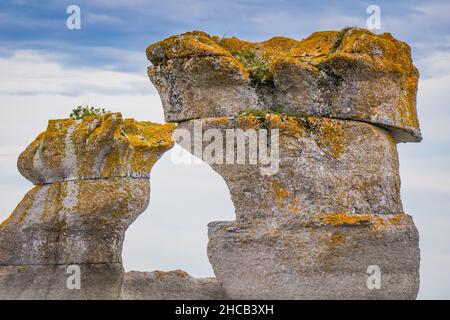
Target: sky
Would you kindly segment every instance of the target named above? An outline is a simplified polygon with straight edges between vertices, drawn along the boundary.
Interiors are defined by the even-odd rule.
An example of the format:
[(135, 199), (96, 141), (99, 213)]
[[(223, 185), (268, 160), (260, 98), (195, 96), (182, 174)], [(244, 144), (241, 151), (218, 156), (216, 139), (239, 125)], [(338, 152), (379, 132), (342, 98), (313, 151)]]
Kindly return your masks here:
[[(417, 106), (424, 140), (420, 143), (399, 144), (399, 151), (404, 211), (412, 215), (420, 233), (421, 263), (421, 284), (419, 299), (450, 299), (450, 35), (450, 1), (267, 1), (263, 0), (191, 1), (96, 0), (82, 1), (54, 1), (0, 0), (0, 221), (8, 216), (32, 185), (18, 173), (16, 163), (18, 155), (46, 127), (48, 119), (66, 118), (75, 106), (85, 104), (100, 106), (140, 120), (163, 122), (163, 112), (158, 94), (146, 75), (147, 61), (144, 50), (148, 45), (171, 35), (193, 30), (202, 30), (215, 35), (230, 37), (234, 36), (251, 41), (261, 41), (274, 36), (286, 36), (300, 40), (317, 30), (339, 30), (347, 26), (366, 26), (368, 5), (379, 5), (381, 12), (381, 32), (388, 32), (411, 46), (414, 63), (420, 72)], [(174, 165), (168, 151), (152, 170), (150, 206), (127, 231), (123, 251), (124, 269), (145, 271), (182, 269), (197, 277), (214, 275), (206, 255), (207, 222), (234, 219), (234, 209), (227, 187), (221, 177), (205, 164), (195, 165)], [(77, 4), (81, 11), (81, 29), (69, 30), (66, 25), (68, 5)]]

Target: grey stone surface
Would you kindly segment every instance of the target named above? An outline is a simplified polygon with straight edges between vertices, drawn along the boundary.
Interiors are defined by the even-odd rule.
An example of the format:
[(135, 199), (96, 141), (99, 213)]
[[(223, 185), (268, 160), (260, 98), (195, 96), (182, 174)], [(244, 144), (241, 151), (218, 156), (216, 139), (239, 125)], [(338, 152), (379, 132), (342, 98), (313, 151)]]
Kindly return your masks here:
[(167, 121), (179, 122), (197, 118), (231, 116), (248, 109), (257, 109), (267, 111), (280, 111), (293, 114), (313, 115), (368, 122), (388, 129), (398, 142), (421, 141), (421, 135), (416, 110), (416, 96), (419, 73), (413, 64), (409, 45), (397, 40), (387, 33), (377, 35), (365, 29), (351, 28), (347, 30), (317, 32), (300, 41), (282, 37), (275, 37), (266, 41), (253, 43), (233, 38), (222, 38), (197, 31), (177, 35), (150, 45), (147, 49), (147, 55), (153, 66), (148, 68), (149, 77), (160, 94)]
[(145, 210), (148, 205), (150, 194), (150, 184), (148, 179), (120, 178), (69, 181), (34, 187), (24, 198), (13, 213), (0, 227), (0, 265), (32, 265), (43, 264), (48, 265), (94, 263), (121, 263), (121, 252), (125, 232), (129, 225)]
[[(278, 219), (259, 219), (248, 223), (232, 222), (217, 222), (209, 224), (209, 234), (208, 255), (217, 277), (223, 286), (228, 296), (234, 299), (415, 299), (419, 288), (419, 260), (418, 233), (410, 216), (404, 214), (392, 215), (353, 215), (337, 214), (313, 217), (305, 216), (282, 220)], [(380, 289), (368, 289), (367, 283), (369, 275), (367, 268), (372, 265), (377, 265), (381, 272)]]
[[(223, 164), (212, 163), (211, 167), (222, 176), (227, 184), (235, 207), (237, 220), (276, 216), (281, 217), (288, 215), (344, 212), (360, 214), (393, 214), (403, 212), (400, 196), (400, 181), (398, 169), (398, 157), (395, 142), (388, 132), (375, 126), (360, 122), (324, 118), (308, 117), (300, 121), (291, 117), (272, 115), (260, 120), (252, 116), (242, 116), (227, 118), (210, 118), (183, 122), (178, 125), (177, 130), (187, 129), (194, 141), (194, 126), (201, 127), (204, 132), (209, 129), (218, 129), (223, 135), (222, 145), (226, 145), (226, 129), (240, 129), (244, 130), (270, 128), (279, 130), (279, 171), (272, 175), (262, 175), (261, 168), (269, 166), (260, 162), (253, 164), (227, 164), (224, 151)], [(182, 144), (189, 152), (194, 152), (193, 147)], [(238, 143), (235, 143), (233, 153), (237, 154)], [(210, 142), (204, 142), (204, 151)]]
[(220, 300), (226, 298), (224, 291), (215, 278), (201, 278), (197, 279), (192, 277), (184, 271), (177, 270), (168, 272), (157, 271), (149, 272), (127, 272), (124, 277), (124, 281), (122, 289), (122, 299), (129, 300)]
[(237, 67), (235, 63), (224, 57), (206, 57), (198, 58), (169, 60), (166, 67), (150, 67), (147, 72), (151, 80), (155, 85), (160, 95), (165, 114), (165, 120), (169, 122), (177, 122), (190, 119), (222, 115), (236, 114), (243, 110), (244, 106), (255, 106), (258, 102), (257, 94), (250, 84), (250, 80), (242, 75), (242, 71)]
[[(153, 165), (163, 153), (173, 146), (171, 135), (174, 128), (172, 124), (160, 125), (148, 122), (138, 122), (132, 119), (123, 120), (120, 114), (108, 114), (100, 116), (91, 116), (79, 121), (68, 119), (50, 121), (47, 129), (21, 154), (18, 164), (21, 173), (37, 185), (27, 193), (7, 220), (0, 225), (0, 299), (120, 299), (124, 273), (122, 265), (122, 247), (125, 233), (128, 227), (148, 206), (150, 194), (149, 174)], [(80, 267), (80, 289), (71, 289), (66, 285), (73, 272), (68, 266)]]
[(47, 265), (43, 264), (37, 265), (0, 266), (0, 299), (3, 300), (101, 300), (116, 300), (121, 298), (121, 287), (124, 273), (123, 268), (121, 263), (101, 263), (99, 264), (79, 264), (80, 270), (80, 289), (69, 289), (67, 283), (72, 273), (68, 273), (68, 265)]

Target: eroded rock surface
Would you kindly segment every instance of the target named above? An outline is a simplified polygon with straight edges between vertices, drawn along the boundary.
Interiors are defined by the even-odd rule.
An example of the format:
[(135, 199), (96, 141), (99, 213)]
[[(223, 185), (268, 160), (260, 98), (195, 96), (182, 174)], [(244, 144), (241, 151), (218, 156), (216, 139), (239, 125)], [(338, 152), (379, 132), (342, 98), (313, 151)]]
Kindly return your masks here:
[(412, 63), (410, 49), (407, 44), (395, 39), (388, 33), (377, 35), (360, 28), (348, 28), (341, 31), (318, 32), (300, 41), (282, 37), (276, 37), (263, 42), (253, 43), (233, 38), (222, 38), (197, 31), (174, 36), (147, 47), (147, 56), (153, 65), (148, 70), (149, 77), (160, 93), (167, 122), (178, 122), (197, 118), (230, 116), (249, 109), (283, 112), (292, 114), (313, 115), (368, 122), (388, 129), (398, 142), (421, 141), (421, 136), (416, 111), (416, 97), (418, 72)]
[[(177, 130), (187, 129), (191, 135), (191, 142), (195, 139), (195, 126), (203, 132), (212, 129), (220, 131), (220, 144), (226, 147), (227, 130), (254, 131), (279, 129), (279, 163), (275, 173), (268, 175), (261, 174), (261, 168), (268, 168), (269, 164), (264, 164), (259, 161), (255, 164), (227, 163), (225, 149), (221, 162), (210, 163), (211, 167), (223, 177), (229, 188), (232, 199), (236, 209), (237, 220), (250, 220), (255, 218), (295, 216), (301, 213), (317, 214), (322, 213), (345, 212), (359, 214), (394, 214), (403, 212), (400, 196), (400, 180), (398, 170), (398, 157), (394, 139), (386, 130), (361, 122), (313, 117), (295, 118), (282, 115), (267, 115), (263, 118), (251, 115), (234, 117), (210, 118), (183, 122), (178, 125)], [(237, 155), (239, 145), (235, 142), (232, 154)], [(194, 152), (192, 146), (181, 143), (190, 152)], [(205, 149), (212, 142), (204, 141)]]
[(126, 300), (221, 300), (226, 298), (225, 293), (222, 287), (215, 278), (201, 278), (197, 279), (192, 277), (184, 271), (177, 270), (169, 272), (156, 271), (152, 272), (129, 272), (125, 274), (123, 287), (122, 298)]
[(166, 124), (162, 125), (149, 122), (140, 122), (133, 119), (123, 119), (119, 112), (100, 117), (92, 116), (80, 121), (70, 119), (50, 120), (47, 130), (38, 136), (34, 142), (30, 144), (20, 156), (18, 162), (18, 168), (22, 175), (35, 184), (46, 184), (59, 181), (74, 180), (115, 178), (149, 178), (151, 168), (156, 161), (166, 150), (172, 146), (171, 134), (174, 128), (173, 124)]
[[(209, 234), (208, 255), (217, 277), (221, 282), (228, 296), (234, 299), (415, 299), (419, 289), (419, 272), (418, 267), (420, 260), (417, 230), (410, 216), (404, 214), (370, 215), (327, 214), (329, 215), (304, 215), (283, 219), (256, 219), (250, 222), (215, 222), (209, 224)], [(381, 272), (380, 289), (370, 287), (372, 282), (368, 278), (372, 273), (370, 266), (377, 266)]]
[[(173, 145), (173, 124), (162, 125), (122, 118), (120, 114), (88, 117), (83, 120), (52, 120), (48, 127), (20, 156), (18, 166), (21, 173), (36, 185), (24, 198), (7, 220), (0, 225), (0, 299), (373, 299), (415, 299), (418, 290), (420, 257), (417, 231), (411, 217), (402, 212), (396, 142), (421, 141), (421, 135), (415, 107), (418, 72), (412, 63), (409, 46), (387, 34), (377, 35), (359, 28), (348, 28), (341, 31), (318, 32), (301, 41), (279, 37), (255, 44), (234, 38), (220, 38), (197, 31), (171, 37), (147, 47), (147, 55), (153, 64), (147, 72), (160, 93), (167, 122), (179, 122), (179, 129), (194, 137), (213, 128), (215, 144), (225, 145), (228, 131), (250, 134), (246, 143), (231, 147), (233, 161), (228, 163), (227, 156), (209, 145), (212, 135), (199, 141), (208, 152), (199, 154), (188, 145), (182, 146), (201, 158), (208, 155), (208, 162), (226, 181), (236, 208), (236, 221), (209, 223), (208, 255), (217, 278), (195, 279), (183, 271), (123, 272), (121, 251), (125, 230), (149, 204), (150, 170), (159, 157)], [(267, 134), (266, 139), (257, 138), (259, 157), (262, 147), (277, 159), (275, 167), (260, 158), (236, 163), (234, 156), (251, 145), (251, 132)], [(68, 286), (68, 265), (79, 267), (81, 274), (81, 290), (71, 290)]]
[[(51, 120), (48, 127), (20, 156), (18, 166), (21, 173), (36, 185), (24, 198), (11, 215), (0, 227), (0, 297), (11, 299), (62, 299), (67, 298), (120, 299), (123, 274), (121, 254), (125, 231), (128, 227), (148, 206), (150, 191), (149, 177), (152, 166), (162, 154), (173, 146), (171, 134), (175, 126), (171, 124), (160, 125), (148, 122), (138, 122), (132, 119), (123, 120), (120, 113), (85, 118), (81, 121), (69, 120)], [(69, 276), (66, 272), (69, 265), (79, 266), (81, 273), (81, 289), (70, 290), (66, 283)]]
[[(223, 286), (227, 296), (233, 299), (414, 299), (418, 293), (420, 256), (417, 231), (411, 217), (404, 213), (400, 197), (400, 183), (396, 143), (422, 140), (416, 112), (417, 70), (413, 65), (409, 46), (386, 33), (379, 35), (357, 28), (347, 28), (341, 31), (318, 32), (300, 41), (279, 36), (256, 44), (233, 38), (221, 38), (197, 31), (171, 37), (147, 47), (147, 56), (153, 65), (148, 70), (149, 77), (160, 93), (167, 121), (179, 123), (177, 136), (182, 137), (181, 145), (196, 156), (206, 161), (227, 183), (236, 211), (236, 221), (209, 223), (208, 255), (218, 280)], [(267, 153), (268, 148), (279, 162), (272, 173), (267, 171), (269, 163), (261, 160), (260, 152)], [(242, 163), (236, 160), (242, 151), (249, 154)], [(258, 155), (252, 158), (250, 148), (257, 143)], [(234, 139), (240, 134), (245, 136), (241, 145)], [(261, 142), (260, 132), (270, 135)], [(231, 152), (225, 150), (231, 142)]]

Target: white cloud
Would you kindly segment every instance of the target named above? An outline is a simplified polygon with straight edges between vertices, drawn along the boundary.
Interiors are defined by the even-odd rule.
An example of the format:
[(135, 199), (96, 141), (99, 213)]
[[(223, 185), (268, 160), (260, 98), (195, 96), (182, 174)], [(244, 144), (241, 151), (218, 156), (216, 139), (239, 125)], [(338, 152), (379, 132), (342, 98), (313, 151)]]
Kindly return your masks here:
[(0, 157), (15, 157), (23, 150), (23, 146), (15, 145), (11, 145), (1, 146), (0, 144)]
[(420, 71), (422, 77), (430, 78), (434, 78), (446, 76), (450, 79), (450, 51), (435, 51), (428, 54), (427, 56), (417, 60), (415, 63), (418, 67)]
[(73, 96), (85, 94), (95, 94), (102, 93), (111, 95), (124, 94), (135, 94), (155, 93), (154, 89), (145, 73), (144, 67), (142, 74), (137, 74), (83, 67), (66, 67), (60, 62), (64, 59), (57, 55), (47, 54), (30, 50), (18, 50), (12, 56), (0, 57), (0, 82), (3, 84), (0, 87), (0, 94), (30, 95), (37, 94), (59, 94)]
[(450, 196), (450, 172), (448, 169), (450, 162), (450, 155), (432, 156), (409, 158), (403, 157), (400, 153), (401, 163), (400, 168), (403, 179), (403, 188), (405, 188), (422, 191), (446, 193)]
[(125, 23), (125, 21), (117, 16), (110, 15), (104, 14), (99, 14), (91, 12), (86, 13), (87, 21), (90, 22), (102, 24), (117, 25), (119, 25)]
[(430, 2), (426, 3), (422, 3), (413, 7), (412, 9), (424, 17), (426, 17), (430, 22), (435, 23), (439, 21), (443, 22), (447, 22), (450, 15), (450, 4), (447, 2)]

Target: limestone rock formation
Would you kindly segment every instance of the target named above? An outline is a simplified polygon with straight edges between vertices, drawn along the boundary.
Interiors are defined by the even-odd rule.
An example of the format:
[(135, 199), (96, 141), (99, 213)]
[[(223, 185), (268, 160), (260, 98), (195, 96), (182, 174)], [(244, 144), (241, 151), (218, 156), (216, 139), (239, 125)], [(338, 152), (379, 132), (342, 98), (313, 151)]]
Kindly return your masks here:
[[(259, 163), (252, 165), (248, 164), (226, 163), (226, 155), (224, 151), (222, 163), (210, 163), (211, 167), (223, 177), (230, 190), (231, 197), (235, 206), (237, 220), (250, 220), (255, 218), (295, 216), (301, 213), (322, 214), (334, 212), (345, 212), (359, 214), (394, 214), (403, 212), (400, 196), (400, 180), (398, 170), (398, 157), (394, 139), (386, 130), (361, 122), (325, 118), (309, 117), (298, 119), (289, 116), (268, 114), (263, 118), (241, 115), (234, 117), (210, 118), (181, 122), (176, 130), (187, 129), (194, 140), (194, 124), (199, 124), (204, 132), (211, 129), (219, 130), (223, 139), (220, 143), (226, 144), (226, 130), (233, 129), (249, 130), (279, 129), (279, 168), (275, 173), (268, 175), (261, 174), (261, 168), (268, 168), (268, 164)], [(238, 144), (235, 142), (233, 154), (237, 154)], [(184, 146), (188, 151), (193, 152), (192, 146)], [(204, 141), (205, 151), (208, 142)]]
[[(121, 253), (125, 230), (149, 205), (151, 168), (162, 154), (173, 146), (174, 124), (158, 124), (125, 119), (118, 113), (86, 117), (82, 120), (50, 120), (47, 129), (19, 156), (18, 167), (22, 175), (35, 184), (7, 220), (0, 225), (0, 299), (377, 299), (415, 299), (419, 285), (419, 235), (411, 217), (403, 212), (400, 196), (400, 180), (396, 143), (422, 140), (415, 106), (418, 72), (412, 63), (409, 47), (388, 34), (376, 35), (362, 29), (350, 28), (339, 31), (318, 32), (301, 41), (280, 37), (257, 43), (246, 42), (235, 38), (220, 38), (197, 31), (171, 37), (148, 47), (147, 54), (153, 64), (147, 72), (160, 93), (167, 122), (178, 122), (177, 133), (186, 133), (182, 146), (207, 162), (227, 183), (236, 211), (236, 221), (209, 223), (208, 256), (217, 278), (194, 279), (183, 271), (123, 272)], [(80, 272), (80, 289), (71, 287), (72, 274)]]
[[(236, 221), (214, 222), (209, 224), (208, 256), (217, 278), (230, 299), (415, 299), (419, 286), (419, 236), (411, 217), (404, 213), (400, 197), (400, 183), (396, 142), (421, 141), (421, 136), (415, 107), (418, 73), (412, 62), (409, 46), (388, 34), (376, 35), (364, 29), (351, 28), (340, 31), (318, 32), (301, 41), (280, 37), (257, 43), (246, 42), (235, 38), (224, 39), (196, 31), (174, 36), (147, 47), (147, 56), (153, 65), (148, 69), (149, 77), (160, 93), (167, 122), (178, 122), (180, 145), (204, 160), (227, 182), (236, 211)], [(261, 161), (260, 151), (268, 151), (277, 161), (274, 172), (267, 171), (268, 161)], [(242, 150), (250, 152), (244, 162), (235, 161)], [(250, 147), (257, 143), (258, 157), (251, 157)], [(237, 132), (244, 135), (243, 143), (236, 142)], [(223, 154), (231, 141), (231, 152)], [(269, 134), (261, 141), (260, 132)]]
[(300, 41), (279, 36), (257, 44), (233, 38), (222, 38), (197, 31), (174, 36), (147, 47), (147, 56), (153, 65), (147, 70), (150, 78), (160, 93), (167, 122), (178, 122), (198, 118), (231, 116), (248, 109), (256, 109), (306, 115), (313, 115), (368, 122), (388, 129), (398, 142), (421, 141), (421, 136), (416, 111), (416, 97), (418, 72), (412, 63), (409, 45), (395, 39), (388, 33), (377, 35), (360, 28), (348, 28), (339, 32), (335, 31), (318, 32)]
[[(150, 192), (149, 176), (152, 166), (162, 154), (173, 146), (171, 135), (175, 125), (169, 124), (160, 125), (148, 122), (138, 122), (132, 119), (123, 120), (120, 113), (88, 117), (82, 120), (51, 120), (47, 129), (21, 154), (18, 164), (20, 172), (36, 185), (24, 198), (11, 215), (0, 227), (0, 298), (16, 299), (91, 298), (120, 299), (123, 276), (121, 253), (126, 228), (148, 207)], [(77, 265), (81, 270), (81, 290), (70, 290), (66, 284), (68, 278), (67, 269), (69, 265)]]
[(22, 175), (35, 184), (45, 184), (70, 180), (100, 179), (111, 178), (149, 178), (151, 168), (156, 161), (173, 143), (170, 135), (175, 125), (161, 125), (149, 122), (139, 122), (132, 119), (123, 120), (121, 115), (118, 113), (100, 117), (91, 116), (80, 122), (72, 119), (50, 120), (47, 130), (37, 137), (20, 156), (18, 162), (18, 168)]
[[(418, 266), (420, 257), (418, 243), (418, 233), (410, 216), (403, 214), (375, 215), (351, 215), (343, 213), (322, 215), (300, 215), (288, 218), (256, 219), (252, 221), (218, 222), (209, 224), (209, 234), (208, 255), (217, 277), (221, 282), (228, 295), (235, 299), (415, 299), (419, 288), (419, 273)], [(381, 272), (381, 289), (370, 289), (367, 284), (371, 266), (377, 266)]]
[(129, 272), (125, 274), (123, 286), (122, 298), (126, 300), (183, 300), (187, 299), (192, 300), (209, 300), (226, 299), (225, 293), (222, 287), (215, 278), (206, 278), (196, 279), (190, 276), (186, 272), (179, 270), (169, 272), (163, 272), (159, 271), (149, 272)]

